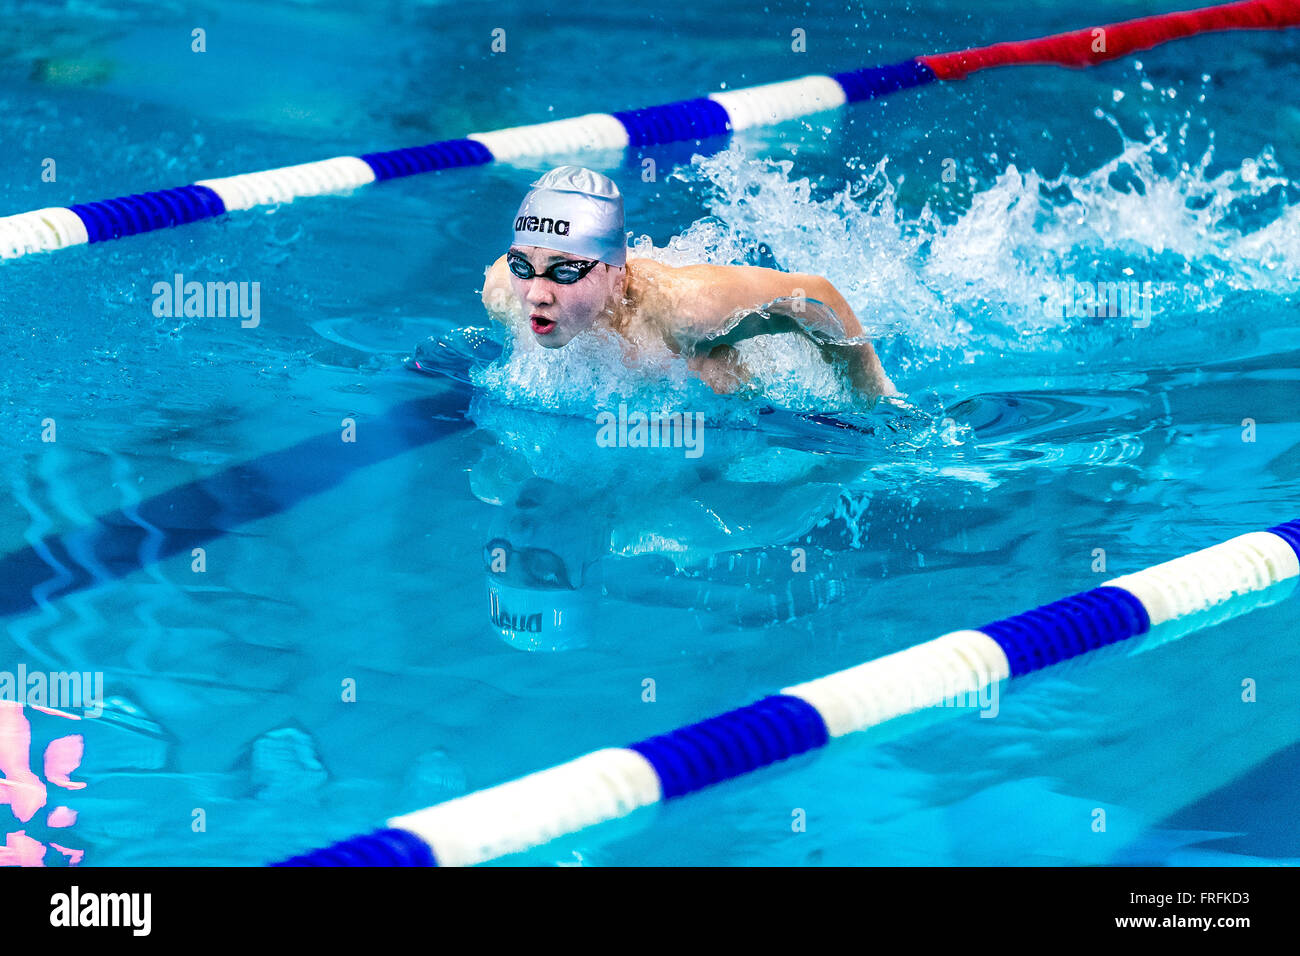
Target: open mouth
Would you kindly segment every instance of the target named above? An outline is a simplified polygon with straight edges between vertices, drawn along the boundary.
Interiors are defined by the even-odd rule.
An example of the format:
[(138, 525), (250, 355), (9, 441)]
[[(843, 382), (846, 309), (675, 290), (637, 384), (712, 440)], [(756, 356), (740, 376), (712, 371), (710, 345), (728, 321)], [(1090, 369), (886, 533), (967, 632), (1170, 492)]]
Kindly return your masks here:
[(556, 326), (556, 322), (538, 315), (534, 315), (530, 317), (532, 330), (539, 335), (544, 335), (548, 334), (554, 330)]

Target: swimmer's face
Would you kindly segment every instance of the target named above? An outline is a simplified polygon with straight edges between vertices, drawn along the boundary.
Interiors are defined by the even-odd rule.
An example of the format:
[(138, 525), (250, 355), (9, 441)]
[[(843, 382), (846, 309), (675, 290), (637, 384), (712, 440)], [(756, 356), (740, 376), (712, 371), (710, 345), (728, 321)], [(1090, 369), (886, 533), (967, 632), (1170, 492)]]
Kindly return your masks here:
[(535, 340), (547, 348), (558, 348), (565, 345), (577, 335), (592, 328), (622, 293), (625, 270), (601, 262), (575, 282), (567, 284), (558, 283), (541, 274), (559, 262), (589, 263), (590, 259), (536, 246), (514, 245), (510, 251), (527, 259), (536, 274), (531, 279), (521, 279), (511, 271), (510, 276), (513, 290), (523, 304)]

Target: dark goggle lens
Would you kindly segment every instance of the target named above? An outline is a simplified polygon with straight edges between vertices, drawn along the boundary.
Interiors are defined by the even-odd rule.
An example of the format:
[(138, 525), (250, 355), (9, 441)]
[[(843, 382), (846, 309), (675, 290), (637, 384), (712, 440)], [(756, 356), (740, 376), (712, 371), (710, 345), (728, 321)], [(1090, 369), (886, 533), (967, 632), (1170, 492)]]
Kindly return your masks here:
[(548, 270), (548, 274), (557, 282), (563, 284), (571, 284), (582, 278), (584, 271), (580, 265), (568, 263), (559, 263)]
[[(560, 262), (554, 265), (540, 274), (560, 284), (571, 284), (580, 280), (595, 263)], [(530, 279), (538, 275), (529, 261), (519, 256), (507, 256), (507, 263), (512, 272), (521, 279)]]

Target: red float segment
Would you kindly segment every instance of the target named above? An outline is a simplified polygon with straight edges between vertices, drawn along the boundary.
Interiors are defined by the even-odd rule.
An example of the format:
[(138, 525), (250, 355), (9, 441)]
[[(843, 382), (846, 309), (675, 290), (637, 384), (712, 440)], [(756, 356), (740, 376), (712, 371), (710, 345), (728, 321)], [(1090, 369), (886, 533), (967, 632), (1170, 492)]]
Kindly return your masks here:
[(918, 57), (941, 80), (961, 79), (974, 72), (991, 67), (1019, 64), (1054, 64), (1081, 68), (1149, 49), (1168, 41), (1201, 33), (1240, 29), (1277, 29), (1300, 26), (1300, 0), (1245, 0), (1202, 9), (1156, 15), (1099, 27), (1091, 27), (1032, 40), (1001, 43), (957, 52)]

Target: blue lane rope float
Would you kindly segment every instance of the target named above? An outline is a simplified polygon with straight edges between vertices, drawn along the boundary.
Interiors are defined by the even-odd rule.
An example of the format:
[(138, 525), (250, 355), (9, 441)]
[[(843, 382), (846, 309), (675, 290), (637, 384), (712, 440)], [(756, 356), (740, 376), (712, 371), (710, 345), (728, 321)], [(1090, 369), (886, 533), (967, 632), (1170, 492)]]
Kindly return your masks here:
[(1203, 9), (1159, 15), (1030, 40), (916, 58), (899, 63), (827, 75), (815, 75), (753, 87), (712, 93), (700, 98), (607, 114), (595, 114), (482, 133), (426, 145), (336, 158), (67, 207), (51, 207), (0, 218), (0, 259), (118, 238), (308, 196), (349, 191), (374, 182), (445, 169), (602, 149), (621, 149), (720, 136), (751, 127), (774, 124), (933, 82), (958, 80), (987, 68), (1034, 63), (1086, 67), (1198, 33), (1239, 29), (1278, 29), (1300, 26), (1300, 0), (1246, 0)]
[(823, 746), (831, 740), (964, 696), (968, 700), (985, 688), (1151, 631), (1153, 627), (1180, 619), (1191, 631), (1214, 622), (1189, 617), (1300, 576), (1300, 523), (1300, 519), (1248, 534), (1108, 582), (1098, 587), (973, 630), (963, 630), (779, 692), (752, 704), (622, 748), (601, 749), (558, 766), (389, 820), (386, 828), (273, 864), (279, 866), (391, 866), (472, 865), (535, 847), (562, 835), (624, 816), (655, 802), (676, 798)]

